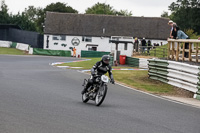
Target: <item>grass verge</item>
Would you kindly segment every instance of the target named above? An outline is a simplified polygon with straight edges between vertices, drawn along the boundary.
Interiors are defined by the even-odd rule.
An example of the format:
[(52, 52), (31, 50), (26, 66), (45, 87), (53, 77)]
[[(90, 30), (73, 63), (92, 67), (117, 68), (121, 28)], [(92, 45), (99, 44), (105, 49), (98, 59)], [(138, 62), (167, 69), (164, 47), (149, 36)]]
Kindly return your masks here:
[[(148, 78), (148, 71), (146, 70), (132, 70), (134, 71), (128, 70), (124, 70), (122, 71), (118, 70), (114, 70), (113, 73), (115, 80), (121, 83), (134, 88), (140, 90), (151, 93), (156, 94), (161, 94), (172, 95), (170, 94), (176, 95), (176, 92), (175, 87), (172, 86), (162, 82), (154, 80)], [(101, 59), (99, 58), (89, 58), (92, 59), (88, 61), (78, 62), (66, 63), (60, 65), (64, 66), (77, 67), (82, 67), (82, 69), (91, 69), (94, 64)], [(134, 68), (132, 67), (122, 66), (120, 66), (114, 67), (112, 68)]]
[(25, 52), (24, 51), (13, 48), (8, 48), (0, 47), (0, 54), (4, 54), (13, 55), (25, 55)]
[[(62, 66), (77, 67), (83, 67), (81, 68), (77, 68), (80, 69), (91, 69), (92, 68), (94, 64), (97, 64), (95, 63), (101, 60), (101, 58), (84, 58), (87, 59), (91, 59), (91, 60), (79, 62), (75, 62), (65, 63), (57, 65), (58, 66)], [(117, 69), (122, 68), (132, 68), (134, 67), (124, 66), (116, 66), (118, 67), (114, 66), (111, 68), (119, 68)], [(73, 69), (77, 69), (75, 68), (70, 68)]]
[(134, 87), (136, 89), (152, 93), (157, 94), (167, 94), (167, 93), (171, 94), (175, 93), (174, 88), (174, 87), (165, 83), (160, 82), (160, 81), (153, 80), (148, 78), (148, 72), (147, 70), (127, 71), (121, 71), (115, 70), (117, 71), (113, 71), (113, 73), (115, 80), (125, 84), (129, 86)]
[(63, 66), (78, 67), (83, 67), (80, 69), (91, 69), (94, 64), (102, 58), (84, 58), (87, 59), (92, 59), (87, 61), (75, 62), (65, 63), (57, 65), (58, 66)]

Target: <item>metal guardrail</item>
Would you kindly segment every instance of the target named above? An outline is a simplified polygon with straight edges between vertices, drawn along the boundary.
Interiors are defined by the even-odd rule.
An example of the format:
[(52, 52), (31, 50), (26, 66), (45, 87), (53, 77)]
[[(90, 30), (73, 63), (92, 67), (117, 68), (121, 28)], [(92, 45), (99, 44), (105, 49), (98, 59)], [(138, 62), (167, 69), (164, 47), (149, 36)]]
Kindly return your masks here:
[(192, 92), (194, 93), (194, 98), (196, 98), (200, 100), (200, 67), (183, 63), (172, 61), (163, 60), (155, 59), (150, 59), (149, 62), (148, 67), (149, 65), (149, 78), (156, 80), (157, 80), (170, 84), (174, 86), (179, 87)]

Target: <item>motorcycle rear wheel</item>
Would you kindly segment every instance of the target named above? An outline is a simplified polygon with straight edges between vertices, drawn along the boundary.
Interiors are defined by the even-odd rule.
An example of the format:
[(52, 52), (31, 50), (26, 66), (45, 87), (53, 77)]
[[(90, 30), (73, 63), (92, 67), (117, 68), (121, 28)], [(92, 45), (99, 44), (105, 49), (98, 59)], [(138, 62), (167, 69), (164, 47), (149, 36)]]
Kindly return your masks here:
[(99, 89), (97, 92), (97, 94), (95, 98), (95, 102), (96, 106), (100, 106), (103, 102), (107, 93), (107, 87), (108, 86), (104, 85), (100, 88)]

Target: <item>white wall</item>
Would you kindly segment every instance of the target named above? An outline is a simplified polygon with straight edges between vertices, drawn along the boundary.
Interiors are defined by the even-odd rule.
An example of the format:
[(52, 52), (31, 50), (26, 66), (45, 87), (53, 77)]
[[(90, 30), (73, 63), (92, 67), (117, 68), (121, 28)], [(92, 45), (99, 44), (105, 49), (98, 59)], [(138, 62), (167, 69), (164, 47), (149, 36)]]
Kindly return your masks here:
[[(53, 35), (44, 35), (44, 49), (59, 50), (71, 50), (70, 47), (75, 47), (77, 50), (77, 55), (79, 54), (80, 56), (80, 51), (83, 50), (88, 50), (89, 47), (91, 47), (91, 46), (87, 46), (86, 48), (86, 45), (90, 44), (94, 45), (98, 45), (97, 47), (97, 51), (102, 51), (109, 52), (111, 51), (111, 47), (112, 43), (109, 43), (109, 38), (107, 37), (102, 37), (104, 38), (98, 37), (92, 37), (92, 42), (88, 42), (82, 41), (82, 36), (66, 36), (66, 40), (62, 41), (64, 40), (53, 40)], [(78, 46), (76, 46), (72, 45), (72, 42), (71, 42), (74, 37), (75, 39), (75, 37), (79, 39), (80, 43)], [(47, 44), (47, 36), (49, 36), (49, 48), (46, 48)], [(66, 47), (62, 46), (62, 44), (66, 44)], [(54, 45), (54, 43), (59, 43), (56, 45)]]
[[(128, 43), (127, 46), (127, 50), (125, 50), (125, 44), (123, 43), (119, 43), (118, 46), (118, 51), (122, 51), (120, 53), (121, 55), (132, 56), (133, 52), (133, 44), (132, 43)], [(115, 51), (116, 47), (116, 43), (115, 45), (113, 42), (111, 50), (114, 51)]]
[[(82, 41), (82, 36), (66, 36), (66, 40), (53, 40), (53, 35), (49, 35), (45, 34), (44, 37), (44, 49), (59, 50), (71, 50), (70, 47), (75, 47), (77, 50), (77, 56), (80, 55), (81, 50), (88, 50), (89, 46), (86, 47), (87, 44), (98, 45), (97, 47), (97, 51), (101, 51), (110, 52), (115, 50), (116, 48), (116, 44), (112, 43), (109, 43), (110, 38), (108, 37), (92, 37), (92, 42), (88, 42)], [(128, 47), (126, 51), (124, 48), (126, 46), (122, 43), (118, 44), (118, 50), (121, 51), (121, 55), (122, 55), (132, 56), (133, 52), (132, 54), (133, 49), (133, 45), (132, 43), (128, 43)], [(72, 39), (75, 38), (75, 37), (79, 39), (80, 43), (78, 46), (76, 46), (72, 45)], [(158, 43), (163, 42), (163, 45), (167, 43), (167, 40), (152, 40), (150, 39), (152, 43)], [(47, 36), (49, 36), (49, 48), (46, 48), (47, 44)], [(134, 40), (132, 39), (126, 39), (123, 41), (130, 41), (134, 42)], [(66, 47), (62, 46), (63, 43), (64, 45), (65, 43)], [(57, 45), (53, 44), (56, 43), (57, 43)], [(146, 39), (147, 41), (149, 40), (147, 39)], [(73, 55), (73, 52), (72, 53)]]

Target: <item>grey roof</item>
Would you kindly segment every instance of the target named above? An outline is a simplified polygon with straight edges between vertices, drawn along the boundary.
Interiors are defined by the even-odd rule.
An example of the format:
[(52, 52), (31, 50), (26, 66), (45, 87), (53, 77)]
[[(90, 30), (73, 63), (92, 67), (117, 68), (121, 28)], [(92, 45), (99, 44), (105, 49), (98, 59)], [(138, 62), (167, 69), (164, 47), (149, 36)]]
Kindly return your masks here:
[(140, 38), (145, 37), (145, 38), (158, 39), (166, 39), (169, 35), (170, 30), (170, 26), (167, 24), (169, 20), (170, 19), (155, 17), (129, 17), (121, 16), (101, 15), (97, 15), (79, 14), (65, 13), (47, 12), (46, 16), (44, 32), (46, 34), (54, 34), (84, 36), (102, 36), (106, 37), (115, 36), (131, 36)]

